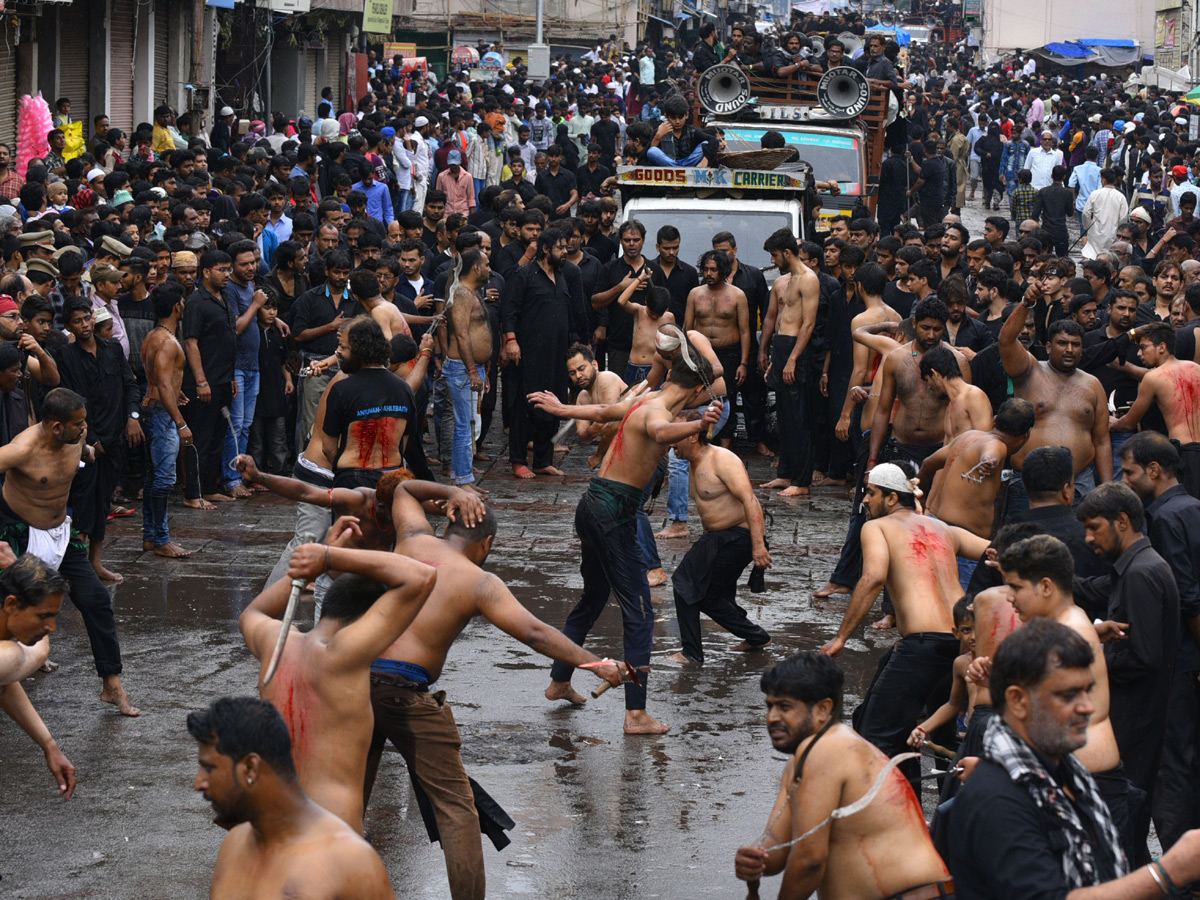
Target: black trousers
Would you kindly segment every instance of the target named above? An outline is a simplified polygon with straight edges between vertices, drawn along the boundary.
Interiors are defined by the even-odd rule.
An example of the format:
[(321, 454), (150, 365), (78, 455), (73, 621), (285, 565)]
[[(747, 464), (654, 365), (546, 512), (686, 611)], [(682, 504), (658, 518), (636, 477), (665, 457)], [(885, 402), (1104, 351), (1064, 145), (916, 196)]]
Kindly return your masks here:
[(222, 448), (228, 424), (222, 412), (222, 408), (228, 408), (232, 400), (232, 384), (211, 385), (211, 402), (205, 403), (189, 393), (189, 402), (182, 409), (183, 415), (193, 435), (198, 459), (199, 479), (202, 494), (220, 493), (223, 487), (222, 468)]
[(1179, 479), (1189, 494), (1194, 497), (1200, 499), (1200, 442), (1192, 442), (1184, 444), (1173, 441), (1180, 453), (1181, 465), (1179, 473)]
[[(947, 699), (954, 660), (959, 655), (960, 643), (952, 634), (922, 632), (904, 636), (881, 658), (876, 674), (861, 705), (856, 709), (853, 718), (855, 728), (862, 737), (874, 744), (890, 757), (906, 751), (908, 737), (926, 709), (940, 705)], [(909, 760), (899, 766), (920, 798), (920, 760)]]
[(533, 468), (541, 468), (553, 465), (553, 438), (558, 429), (558, 420), (537, 410), (528, 403), (525, 395), (521, 389), (522, 379), (515, 377), (511, 381), (518, 390), (514, 390), (509, 435), (509, 458), (511, 463), (525, 465), (528, 442), (533, 442)]
[[(870, 429), (862, 433), (858, 443), (856, 459), (852, 474), (854, 485), (852, 509), (846, 537), (837, 563), (829, 581), (835, 584), (846, 586), (856, 585), (861, 575), (862, 560), (861, 541), (861, 530), (866, 521), (866, 514), (860, 510), (865, 491), (863, 485), (867, 461), (869, 457)], [(855, 409), (851, 419), (852, 435), (861, 423), (861, 406)]]
[(691, 547), (673, 574), (672, 581), (676, 610), (682, 641), (684, 656), (698, 663), (703, 663), (700, 623), (700, 613), (707, 615), (720, 626), (751, 644), (766, 644), (771, 637), (764, 629), (750, 621), (745, 611), (735, 602), (738, 579), (752, 559), (752, 544), (749, 529), (737, 527), (716, 532), (705, 532)]
[(1181, 671), (1177, 668), (1169, 689), (1167, 718), (1160, 764), (1152, 805), (1153, 821), (1164, 851), (1177, 842), (1184, 832), (1200, 824), (1200, 755), (1196, 747), (1200, 736), (1200, 688), (1196, 671)]
[(743, 414), (748, 440), (753, 444), (758, 444), (767, 438), (767, 388), (757, 365), (759, 346), (757, 338), (752, 336), (750, 361), (747, 377), (740, 389), (743, 405)]
[(808, 419), (806, 384), (808, 373), (808, 347), (797, 359), (793, 384), (784, 383), (783, 370), (796, 342), (796, 337), (776, 334), (772, 337), (771, 356), (772, 365), (768, 384), (775, 393), (778, 426), (780, 434), (780, 450), (777, 474), (779, 478), (788, 478), (797, 486), (811, 485), (813, 468), (813, 441)]
[[(741, 361), (740, 343), (729, 346), (713, 349), (723, 369), (723, 375), (726, 387), (726, 401), (730, 409), (730, 414), (724, 427), (715, 437), (721, 440), (733, 440), (736, 436), (737, 424), (736, 401), (741, 390), (736, 380), (736, 373)], [(743, 396), (743, 407), (747, 401), (747, 397)]]
[(94, 461), (78, 471), (71, 485), (70, 502), (73, 526), (95, 542), (102, 542), (105, 538), (109, 511), (115, 490), (125, 470), (126, 451), (123, 442), (109, 448)]

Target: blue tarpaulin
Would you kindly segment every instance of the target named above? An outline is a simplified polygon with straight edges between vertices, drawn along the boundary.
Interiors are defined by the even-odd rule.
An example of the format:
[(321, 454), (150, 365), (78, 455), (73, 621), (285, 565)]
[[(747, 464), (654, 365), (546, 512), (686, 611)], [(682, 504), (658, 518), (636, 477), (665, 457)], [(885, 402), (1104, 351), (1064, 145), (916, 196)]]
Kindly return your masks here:
[(1134, 64), (1138, 59), (1140, 52), (1136, 43), (1127, 39), (1080, 39), (1075, 41), (1053, 42), (1033, 51), (1047, 62), (1062, 67), (1070, 67), (1085, 64), (1094, 64), (1104, 67), (1120, 67)]
[(1103, 47), (1126, 48), (1135, 48), (1137, 44), (1133, 41), (1128, 39), (1081, 39), (1076, 42), (1084, 47)]
[(1049, 53), (1066, 58), (1077, 59), (1085, 58), (1092, 55), (1080, 42), (1055, 42), (1044, 45), (1042, 49)]

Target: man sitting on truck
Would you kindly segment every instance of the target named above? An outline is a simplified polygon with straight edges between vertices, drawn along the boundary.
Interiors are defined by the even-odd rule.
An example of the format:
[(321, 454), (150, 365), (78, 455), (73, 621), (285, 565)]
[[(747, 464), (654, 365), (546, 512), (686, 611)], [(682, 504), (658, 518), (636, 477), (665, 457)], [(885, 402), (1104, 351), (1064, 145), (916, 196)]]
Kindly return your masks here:
[(720, 138), (713, 133), (700, 130), (688, 122), (691, 112), (688, 102), (681, 94), (673, 93), (662, 104), (662, 112), (666, 120), (658, 129), (653, 138), (647, 157), (649, 162), (656, 165), (693, 167), (714, 165), (720, 152)]

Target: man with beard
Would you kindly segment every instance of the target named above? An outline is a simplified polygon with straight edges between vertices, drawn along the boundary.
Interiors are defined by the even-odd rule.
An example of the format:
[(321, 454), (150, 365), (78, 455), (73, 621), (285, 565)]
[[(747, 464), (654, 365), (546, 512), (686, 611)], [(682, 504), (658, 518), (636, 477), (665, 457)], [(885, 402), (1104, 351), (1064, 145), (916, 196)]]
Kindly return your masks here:
[[(510, 419), (509, 458), (514, 476), (528, 480), (538, 474), (560, 476), (564, 473), (553, 465), (553, 438), (558, 426), (554, 417), (527, 403), (526, 396), (541, 391), (548, 391), (561, 400), (567, 395), (566, 373), (562, 361), (572, 340), (586, 339), (589, 334), (579, 269), (565, 260), (568, 244), (565, 232), (550, 228), (537, 236), (537, 262), (516, 269), (506, 283), (501, 312), (504, 341), (500, 356), (501, 364), (513, 362), (515, 395)], [(526, 465), (529, 441), (533, 443), (533, 469)]]
[(366, 316), (358, 316), (339, 333), (336, 355), (342, 369), (349, 377), (332, 385), (327, 398), (321, 432), (322, 449), (334, 472), (333, 487), (375, 487), (382, 475), (402, 466), (406, 440), (415, 416), (415, 396), (408, 384), (389, 370), (390, 348), (378, 323)]
[[(916, 512), (917, 482), (911, 473), (893, 462), (874, 467), (868, 477), (865, 501), (870, 518), (861, 531), (863, 570), (837, 634), (820, 649), (831, 657), (839, 654), (871, 609), (882, 588), (887, 588), (893, 604), (900, 641), (884, 656), (861, 707), (855, 713), (855, 724), (862, 735), (890, 756), (904, 752), (913, 725), (958, 657), (960, 644), (953, 634), (953, 607), (962, 594), (956, 557), (979, 560), (988, 546), (988, 540)], [(900, 767), (919, 792), (919, 765), (910, 760)]]
[[(595, 405), (607, 405), (616, 403), (627, 389), (627, 384), (614, 372), (600, 370), (592, 350), (587, 344), (578, 343), (569, 348), (567, 361), (568, 377), (578, 391), (576, 402), (580, 406)], [(604, 452), (607, 448), (607, 440), (616, 430), (616, 426), (610, 423), (605, 425), (581, 419), (576, 421), (577, 435), (581, 442), (600, 442), (600, 447), (588, 460), (589, 468), (595, 468), (601, 461)]]
[[(1136, 350), (1129, 336), (1135, 325), (1138, 303), (1137, 296), (1129, 291), (1114, 287), (1108, 294), (1108, 320), (1105, 326), (1086, 332), (1083, 339), (1084, 352), (1081, 367), (1098, 378), (1110, 409), (1120, 414), (1128, 410), (1136, 398), (1139, 387), (1140, 368), (1137, 364)], [(1130, 433), (1113, 431), (1110, 425), (1110, 440), (1113, 456), (1113, 476), (1115, 480), (1121, 477), (1121, 446), (1131, 437)]]
[[(645, 487), (670, 446), (719, 422), (723, 404), (713, 403), (698, 421), (677, 423), (673, 420), (685, 409), (695, 407), (707, 394), (704, 383), (712, 381), (711, 363), (689, 346), (671, 366), (670, 377), (661, 390), (609, 406), (567, 407), (552, 392), (530, 395), (529, 402), (548, 415), (621, 423), (599, 469), (577, 507), (575, 525), (582, 544), (583, 596), (568, 616), (562, 633), (581, 645), (612, 595), (618, 599), (624, 623), (625, 659), (637, 670), (649, 666), (654, 620), (643, 556), (637, 541), (636, 515)], [(670, 729), (645, 711), (647, 674), (626, 685), (625, 734), (662, 734)], [(584, 700), (570, 685), (572, 667), (561, 662), (552, 669), (547, 698), (579, 703)]]
[(1142, 378), (1135, 401), (1122, 417), (1112, 417), (1109, 428), (1114, 432), (1132, 432), (1153, 404), (1158, 407), (1167, 426), (1167, 435), (1179, 449), (1181, 460), (1180, 474), (1183, 485), (1192, 496), (1200, 498), (1200, 413), (1200, 366), (1189, 359), (1178, 359), (1174, 356), (1176, 336), (1170, 324), (1160, 322), (1135, 328), (1130, 337), (1137, 340), (1141, 360), (1149, 370)]
[(214, 823), (227, 830), (215, 867), (210, 888), (211, 900), (237, 900), (248, 897), (284, 896), (302, 881), (309, 896), (350, 900), (394, 900), (387, 873), (377, 853), (348, 824), (310, 799), (301, 787), (292, 758), (292, 744), (285, 721), (276, 708), (263, 699), (226, 697), (187, 717), (188, 732), (198, 743), (198, 770), (193, 786), (214, 807)]
[(57, 746), (51, 733), (35, 710), (21, 684), (47, 661), (50, 650), (49, 635), (56, 631), (56, 618), (68, 588), (65, 579), (38, 557), (26, 553), (16, 560), (8, 544), (0, 544), (0, 565), (4, 570), (0, 577), (0, 594), (4, 595), (0, 609), (0, 708), (37, 743), (45, 755), (47, 765), (58, 784), (60, 797), (68, 801), (75, 789), (75, 768)]
[[(912, 316), (915, 327), (915, 339), (888, 353), (882, 364), (880, 394), (871, 425), (870, 448), (867, 464), (868, 471), (881, 459), (905, 459), (919, 465), (942, 446), (945, 433), (945, 415), (949, 400), (946, 396), (938, 397), (926, 389), (920, 373), (921, 359), (926, 352), (941, 345), (949, 312), (937, 297), (926, 297), (914, 306)], [(970, 371), (966, 360), (956, 353), (963, 381), (970, 382)], [(899, 404), (889, 430), (893, 403)]]
[[(888, 759), (849, 726), (841, 723), (844, 675), (836, 663), (820, 653), (805, 651), (795, 654), (762, 675), (759, 686), (766, 696), (768, 733), (774, 750), (790, 755), (764, 835), (753, 845), (739, 848), (735, 857), (735, 875), (755, 887), (761, 878), (783, 872), (780, 897), (851, 897), (867, 900), (911, 897), (934, 898), (954, 896), (954, 884), (929, 835), (919, 801), (903, 777), (892, 769)], [(838, 812), (867, 799), (865, 807), (851, 815)]]
[(447, 354), (442, 373), (448, 385), (453, 407), (454, 429), (451, 466), (454, 483), (459, 486), (474, 484), (473, 460), (476, 448), (476, 437), (480, 432), (480, 407), (486, 387), (487, 371), (492, 355), (492, 339), (489, 313), (480, 294), (491, 278), (487, 254), (479, 248), (470, 248), (460, 254), (458, 281), (448, 313)]
[[(1074, 579), (1074, 589), (1082, 604), (1095, 605), (1107, 601), (1108, 618), (1121, 624), (1129, 639), (1106, 643), (1104, 651), (1110, 676), (1112, 721), (1120, 754), (1130, 781), (1153, 798), (1162, 750), (1172, 675), (1181, 629), (1179, 590), (1173, 572), (1145, 536), (1145, 511), (1135, 492), (1122, 483), (1100, 485), (1081, 501), (1075, 515), (1084, 524), (1087, 542), (1114, 567), (1111, 574)], [(1141, 862), (1148, 861), (1145, 845), (1150, 820), (1148, 810), (1132, 823), (1132, 837)]]
[(1000, 331), (999, 344), (1005, 372), (1012, 381), (1014, 395), (1033, 403), (1037, 412), (1037, 420), (1026, 446), (1012, 455), (1013, 478), (1010, 482), (1006, 502), (1006, 521), (1027, 510), (1029, 504), (1019, 472), (1025, 453), (1040, 446), (1065, 446), (1072, 451), (1078, 494), (1083, 495), (1094, 486), (1090, 468), (1093, 462), (1100, 483), (1112, 480), (1112, 461), (1106, 398), (1098, 379), (1077, 368), (1082, 354), (1083, 328), (1072, 319), (1059, 319), (1048, 326), (1048, 361), (1041, 362), (1017, 340), (1028, 316), (1042, 294), (1041, 286), (1032, 281), (1019, 305), (1012, 312)]
[(104, 683), (100, 700), (114, 704), (124, 716), (139, 716), (121, 684), (122, 663), (111, 597), (92, 567), (82, 537), (73, 530), (66, 511), (70, 487), (85, 453), (91, 458), (83, 438), (87, 430), (84, 398), (63, 387), (49, 391), (42, 406), (42, 421), (20, 432), (10, 443), (0, 448), (0, 474), (6, 475), (0, 495), (0, 541), (6, 542), (16, 553), (32, 552), (70, 581), (70, 598), (84, 620), (98, 673)]

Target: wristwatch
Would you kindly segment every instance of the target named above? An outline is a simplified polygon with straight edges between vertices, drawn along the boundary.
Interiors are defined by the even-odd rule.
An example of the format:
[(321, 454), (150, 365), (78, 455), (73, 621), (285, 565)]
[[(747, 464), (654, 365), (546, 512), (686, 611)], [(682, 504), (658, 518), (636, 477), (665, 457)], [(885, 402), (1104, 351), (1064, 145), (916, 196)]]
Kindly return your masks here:
[(140, 413), (136, 410), (131, 412), (129, 417), (135, 420), (140, 420)]

